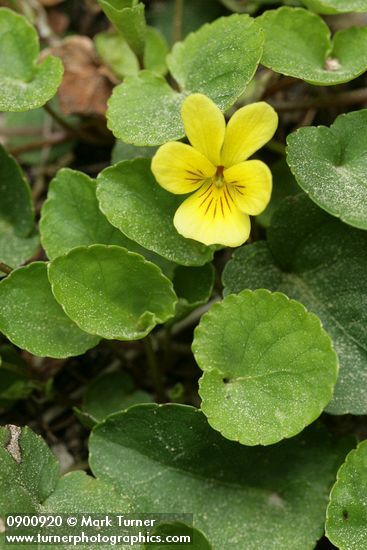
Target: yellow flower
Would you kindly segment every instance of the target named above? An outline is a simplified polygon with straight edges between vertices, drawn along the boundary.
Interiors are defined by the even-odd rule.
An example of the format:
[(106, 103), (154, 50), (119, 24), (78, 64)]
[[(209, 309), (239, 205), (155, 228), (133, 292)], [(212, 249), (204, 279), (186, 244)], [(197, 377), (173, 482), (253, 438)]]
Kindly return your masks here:
[(270, 199), (272, 186), (272, 177), (269, 168), (259, 160), (245, 160), (271, 139), (275, 132), (278, 122), (277, 114), (271, 106), (264, 102), (260, 102), (245, 106), (237, 111), (226, 125), (224, 117), (220, 110), (208, 97), (198, 93), (189, 96), (183, 103), (181, 114), (186, 134), (192, 146), (178, 142), (169, 142), (159, 148), (152, 161), (152, 171), (159, 184), (168, 191), (177, 194), (185, 194), (196, 191), (181, 204), (174, 216), (174, 224), (178, 232), (184, 236), (201, 242), (207, 245), (218, 244), (235, 247), (241, 245), (248, 239), (250, 232), (250, 215), (258, 215), (265, 209)]

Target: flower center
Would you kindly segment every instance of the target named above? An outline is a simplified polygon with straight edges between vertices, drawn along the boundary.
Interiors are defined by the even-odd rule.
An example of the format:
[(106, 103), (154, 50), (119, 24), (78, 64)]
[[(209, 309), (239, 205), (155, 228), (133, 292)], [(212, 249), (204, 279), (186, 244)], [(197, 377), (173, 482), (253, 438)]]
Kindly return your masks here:
[(225, 185), (225, 181), (223, 173), (224, 173), (224, 166), (218, 166), (216, 172), (217, 173), (213, 176), (213, 180), (214, 184), (217, 188), (221, 188)]

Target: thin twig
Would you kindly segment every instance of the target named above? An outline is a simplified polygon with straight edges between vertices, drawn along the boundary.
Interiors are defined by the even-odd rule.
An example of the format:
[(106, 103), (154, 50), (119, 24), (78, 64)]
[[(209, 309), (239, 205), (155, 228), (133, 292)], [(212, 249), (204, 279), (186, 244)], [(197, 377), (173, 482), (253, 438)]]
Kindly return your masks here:
[(8, 275), (9, 274), (12, 272), (12, 268), (6, 264), (2, 262), (0, 262), (0, 271)]
[(7, 149), (9, 153), (15, 156), (23, 153), (36, 150), (41, 149), (46, 146), (50, 146), (59, 144), (63, 143), (72, 139), (72, 136), (70, 134), (63, 132), (57, 132), (47, 138), (29, 143), (19, 146)]
[(173, 25), (172, 35), (172, 39), (174, 43), (180, 41), (182, 37), (182, 26), (183, 20), (184, 4), (184, 0), (175, 0), (175, 7)]
[(290, 111), (307, 110), (311, 108), (323, 108), (367, 103), (367, 88), (358, 89), (336, 94), (329, 94), (325, 97), (311, 98), (306, 98), (301, 100), (289, 101), (271, 101), (272, 106), (278, 111)]
[(143, 340), (147, 361), (150, 373), (155, 389), (156, 393), (157, 401), (161, 403), (165, 401), (165, 394), (161, 374), (157, 361), (156, 355), (154, 350), (153, 345), (152, 337), (148, 334)]

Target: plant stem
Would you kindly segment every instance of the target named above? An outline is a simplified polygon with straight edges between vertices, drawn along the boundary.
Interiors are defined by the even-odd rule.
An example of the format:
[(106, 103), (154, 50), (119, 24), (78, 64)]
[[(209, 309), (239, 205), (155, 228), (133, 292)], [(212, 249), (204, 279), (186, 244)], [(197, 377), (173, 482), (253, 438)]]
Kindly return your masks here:
[(0, 262), (0, 271), (8, 275), (9, 274), (12, 272), (12, 268), (6, 264), (2, 262)]
[(13, 155), (18, 155), (27, 152), (35, 150), (42, 149), (43, 147), (55, 145), (63, 143), (72, 139), (71, 135), (64, 132), (56, 132), (47, 138), (40, 140), (31, 142), (17, 147), (9, 148), (8, 152)]
[(184, 0), (175, 0), (175, 7), (173, 24), (172, 39), (174, 43), (180, 41), (182, 37), (182, 28), (183, 18), (184, 4)]
[(285, 145), (275, 140), (270, 140), (265, 146), (268, 150), (272, 151), (281, 155), (285, 155)]
[(51, 104), (46, 103), (43, 107), (46, 112), (56, 121), (59, 125), (70, 133), (72, 133), (76, 135), (80, 134), (79, 133), (78, 129), (69, 123), (54, 110), (50, 105)]
[(324, 97), (312, 98), (306, 98), (301, 100), (289, 101), (272, 101), (271, 104), (277, 111), (288, 111), (307, 110), (311, 108), (323, 108), (367, 103), (367, 87), (353, 90), (336, 94), (329, 94)]
[(157, 361), (156, 355), (154, 351), (152, 337), (148, 334), (143, 340), (147, 361), (150, 373), (155, 389), (156, 393), (157, 401), (161, 403), (165, 401), (165, 394), (161, 374)]

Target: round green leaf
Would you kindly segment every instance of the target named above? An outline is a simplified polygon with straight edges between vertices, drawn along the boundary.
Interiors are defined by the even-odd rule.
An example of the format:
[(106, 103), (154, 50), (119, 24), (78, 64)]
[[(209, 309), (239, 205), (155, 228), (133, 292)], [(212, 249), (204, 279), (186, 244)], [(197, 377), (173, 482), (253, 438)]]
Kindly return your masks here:
[(13, 267), (16, 267), (32, 256), (37, 251), (39, 244), (39, 239), (35, 229), (33, 207), (31, 193), (29, 185), (16, 161), (6, 153), (5, 149), (0, 144), (0, 261), (1, 261)]
[(314, 547), (317, 539), (322, 535), (328, 493), (338, 467), (350, 446), (339, 440), (335, 443), (323, 427), (314, 425), (299, 436), (270, 447), (246, 447), (226, 439), (210, 428), (204, 415), (192, 407), (171, 404), (162, 406), (152, 405), (139, 405), (111, 416), (95, 427), (90, 438), (90, 465), (94, 475), (115, 487), (116, 491), (130, 496), (134, 510), (146, 513), (166, 513), (171, 510), (177, 513), (194, 513), (194, 526), (201, 531), (213, 548), (223, 550), (231, 547), (241, 550), (307, 550)]
[(123, 141), (139, 146), (154, 146), (172, 140), (176, 140), (184, 137), (184, 132), (180, 114), (180, 109), (183, 99), (183, 95), (176, 92), (171, 88), (163, 77), (148, 71), (142, 71), (136, 76), (127, 77), (122, 84), (115, 87), (108, 103), (107, 119), (109, 128), (115, 136)]
[(50, 56), (46, 57), (42, 62), (38, 63), (37, 59), (39, 55), (39, 44), (37, 32), (31, 24), (22, 16), (6, 8), (0, 8), (0, 55), (1, 59), (0, 70), (0, 111), (24, 111), (42, 106), (54, 96), (61, 82), (63, 73), (63, 67), (60, 59)]
[(260, 63), (279, 73), (301, 79), (315, 85), (333, 85), (349, 81), (357, 77), (367, 69), (367, 27), (355, 27), (337, 32), (331, 41), (330, 31), (325, 22), (318, 16), (302, 8), (282, 7), (276, 10), (268, 10), (256, 20), (265, 33), (264, 53)]
[(357, 448), (351, 451), (348, 455), (345, 462), (340, 468), (337, 475), (337, 480), (330, 494), (330, 500), (327, 511), (326, 530), (326, 534), (330, 541), (341, 550), (364, 550), (367, 546), (367, 439), (359, 444)]
[(142, 338), (148, 334), (157, 323), (162, 323), (173, 315), (177, 299), (170, 281), (162, 273), (159, 268), (139, 255), (117, 246), (94, 245), (89, 247), (81, 247), (71, 250), (67, 255), (56, 258), (49, 266), (49, 277), (56, 300), (62, 305), (66, 313), (83, 330), (109, 339), (132, 340)]
[(314, 202), (331, 214), (351, 225), (363, 229), (367, 228), (367, 109), (340, 115), (329, 129), (323, 126), (302, 128), (288, 136), (287, 161), (298, 183)]
[(158, 185), (150, 169), (150, 161), (145, 159), (137, 159), (130, 162), (122, 162), (112, 167), (105, 169), (98, 177), (97, 197), (102, 211), (110, 222), (127, 236), (145, 248), (153, 251), (167, 259), (183, 265), (202, 265), (210, 261), (213, 256), (213, 250), (191, 239), (186, 239), (177, 233), (173, 225), (174, 213), (183, 199), (166, 191)]
[(279, 293), (271, 294), (268, 290), (245, 291), (239, 294), (226, 297), (223, 302), (215, 304), (202, 318), (196, 330), (192, 348), (196, 360), (204, 373), (200, 381), (201, 408), (213, 428), (219, 431), (227, 438), (248, 445), (268, 445), (298, 433), (317, 418), (331, 399), (338, 372), (338, 362), (330, 338), (315, 315), (307, 312), (301, 304)]
[(302, 0), (302, 2), (307, 8), (311, 9), (316, 12), (322, 14), (331, 14), (347, 12), (367, 12), (367, 0)]
[(341, 367), (333, 398), (326, 410), (333, 414), (367, 414), (367, 395), (365, 389), (367, 382), (367, 334), (365, 328), (367, 320), (367, 295), (366, 280), (367, 258), (367, 233), (353, 228), (328, 215), (308, 199), (306, 194), (286, 199), (272, 219), (272, 224), (268, 231), (268, 246), (263, 242), (247, 245), (237, 250), (225, 269), (223, 276), (225, 295), (245, 289), (267, 288), (274, 291), (278, 290), (300, 301), (311, 311), (317, 314), (331, 337), (339, 357)]
[(99, 339), (82, 331), (66, 316), (61, 307), (53, 297), (47, 275), (46, 263), (41, 262), (35, 262), (27, 266), (14, 270), (11, 274), (0, 282), (0, 329), (11, 342), (35, 355), (62, 358), (79, 355), (96, 345)]
[(184, 317), (194, 309), (201, 305), (206, 303), (210, 298), (213, 290), (215, 273), (212, 263), (205, 264), (207, 265), (197, 267), (177, 266), (172, 280), (174, 288), (179, 300), (176, 306), (175, 322), (180, 318)]
[(223, 110), (229, 109), (243, 92), (255, 73), (262, 54), (263, 36), (253, 20), (247, 15), (234, 15), (227, 17), (223, 17), (203, 26), (197, 31), (187, 36), (184, 41), (176, 44), (167, 59), (169, 69), (181, 88), (190, 93), (200, 92), (210, 97)]

